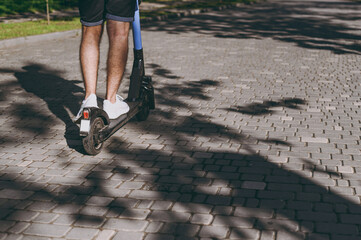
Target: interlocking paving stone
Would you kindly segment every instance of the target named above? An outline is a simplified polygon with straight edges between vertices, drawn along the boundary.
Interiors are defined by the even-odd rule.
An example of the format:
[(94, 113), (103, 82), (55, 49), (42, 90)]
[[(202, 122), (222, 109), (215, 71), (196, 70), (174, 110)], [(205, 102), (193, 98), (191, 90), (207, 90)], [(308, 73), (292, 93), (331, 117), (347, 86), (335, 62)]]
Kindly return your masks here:
[(358, 230), (356, 225), (350, 224), (331, 223), (316, 223), (316, 231), (322, 233), (327, 233), (353, 235), (358, 234)]
[(80, 213), (84, 215), (97, 216), (104, 216), (107, 212), (108, 211), (107, 209), (103, 207), (93, 206), (85, 206), (85, 207), (81, 209)]
[(220, 238), (225, 238), (229, 230), (227, 227), (211, 226), (203, 226), (200, 231), (199, 236), (202, 237)]
[(30, 226), (30, 223), (22, 222), (17, 222), (14, 226), (7, 230), (7, 232), (15, 234), (19, 234), (21, 233)]
[(121, 230), (128, 231), (141, 231), (145, 230), (145, 229), (148, 224), (148, 222), (146, 221), (139, 220), (119, 219), (109, 219), (104, 226), (105, 229)]
[(25, 199), (31, 196), (34, 193), (31, 191), (25, 191), (10, 189), (2, 189), (0, 192), (0, 198), (9, 199)]
[(217, 215), (219, 216), (216, 216), (214, 221), (213, 221), (212, 225), (217, 226), (222, 226), (239, 227), (252, 228), (254, 224), (255, 220), (251, 218), (234, 217), (230, 216), (223, 216)]
[(54, 225), (48, 224), (44, 224), (34, 223), (30, 225), (24, 232), (26, 234), (38, 236), (55, 237), (64, 237), (66, 234), (71, 228), (67, 226)]
[(116, 232), (113, 230), (101, 230), (97, 237), (95, 238), (98, 240), (108, 240), (112, 239), (114, 235)]
[(142, 240), (144, 236), (144, 234), (142, 233), (131, 232), (125, 231), (118, 231), (118, 232), (114, 237), (113, 239), (116, 240)]
[(204, 214), (194, 214), (192, 217), (192, 218), (190, 222), (194, 224), (207, 225), (211, 223), (213, 219), (213, 216), (212, 215)]
[(259, 239), (260, 235), (260, 231), (255, 229), (238, 229), (236, 228), (232, 230), (230, 235), (229, 238), (230, 239)]
[(139, 209), (127, 209), (121, 213), (118, 217), (120, 218), (137, 219), (142, 220), (146, 219), (150, 212), (149, 210)]
[(163, 227), (163, 223), (161, 222), (151, 222), (148, 226), (146, 230), (145, 231), (145, 232), (150, 233), (154, 233), (159, 232), (162, 227)]
[(148, 234), (145, 239), (148, 240), (162, 239), (167, 240), (174, 240), (175, 238), (174, 236), (165, 234)]
[(68, 234), (66, 236), (67, 239), (91, 239), (100, 231), (96, 229), (82, 228), (72, 228)]
[(39, 215), (39, 213), (31, 211), (27, 211), (19, 210), (14, 212), (9, 216), (6, 218), (10, 220), (23, 221), (30, 221), (32, 220)]
[(16, 240), (21, 240), (23, 237), (23, 235), (17, 234), (9, 234), (5, 236), (7, 238), (5, 239)]
[(40, 223), (50, 223), (54, 221), (55, 219), (59, 217), (59, 215), (51, 213), (40, 213), (34, 220), (33, 218), (33, 222)]
[(174, 222), (186, 222), (190, 220), (191, 214), (189, 213), (176, 212), (160, 211), (154, 211), (150, 214), (149, 219), (155, 221)]
[[(146, 73), (152, 76), (155, 90), (156, 108), (144, 122), (131, 121), (107, 141), (101, 153), (96, 156), (86, 156), (81, 148), (81, 140), (71, 119), (77, 112), (84, 93), (78, 55), (80, 33), (51, 41), (43, 40), (0, 50), (0, 206), (0, 239), (159, 239), (360, 239), (361, 156), (360, 151), (360, 52), (360, 4), (350, 1), (331, 1), (270, 0), (265, 2), (175, 19), (142, 24)], [(100, 46), (101, 50), (98, 84), (98, 97), (105, 97), (107, 40), (105, 36)], [(126, 98), (132, 66), (131, 53), (119, 93)]]

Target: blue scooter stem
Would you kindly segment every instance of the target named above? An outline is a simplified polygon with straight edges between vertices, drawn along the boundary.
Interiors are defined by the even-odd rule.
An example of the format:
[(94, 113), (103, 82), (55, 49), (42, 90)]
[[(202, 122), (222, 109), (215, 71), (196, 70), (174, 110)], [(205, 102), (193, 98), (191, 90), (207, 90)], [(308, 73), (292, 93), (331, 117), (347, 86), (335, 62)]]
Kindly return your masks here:
[(142, 45), (141, 33), (140, 20), (139, 7), (138, 0), (136, 0), (136, 10), (134, 16), (134, 20), (132, 24), (133, 34), (134, 49), (136, 50), (140, 50), (143, 48)]
[(134, 20), (132, 25), (133, 29), (134, 55), (134, 60), (132, 69), (132, 73), (130, 77), (130, 85), (128, 95), (128, 101), (135, 101), (139, 100), (140, 94), (141, 85), (143, 80), (144, 74), (144, 68), (143, 51), (141, 35), (140, 21), (139, 12), (139, 7), (138, 0), (136, 0), (136, 9), (134, 17)]

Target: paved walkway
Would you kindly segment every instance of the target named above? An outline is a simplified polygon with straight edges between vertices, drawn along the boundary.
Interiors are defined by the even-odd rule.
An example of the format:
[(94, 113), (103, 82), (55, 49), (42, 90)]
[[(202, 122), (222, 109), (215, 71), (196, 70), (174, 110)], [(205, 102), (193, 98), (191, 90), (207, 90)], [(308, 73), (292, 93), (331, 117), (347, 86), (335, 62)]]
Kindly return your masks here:
[[(343, 1), (295, 1), (276, 1), (224, 11), (144, 25), (143, 33), (147, 73), (153, 76), (156, 93), (156, 108), (146, 122), (131, 122), (109, 139), (102, 153), (95, 157), (84, 155), (71, 118), (77, 112), (83, 93), (78, 60), (79, 37), (68, 37), (0, 50), (0, 239), (98, 239), (102, 240), (113, 239), (285, 239), (361, 239), (361, 155), (360, 151), (361, 101), (361, 29), (360, 4)], [(104, 96), (105, 55), (107, 41), (103, 40), (100, 70), (99, 96)], [(125, 79), (122, 89), (123, 94), (129, 82)], [(128, 66), (126, 79), (129, 75), (131, 60)]]

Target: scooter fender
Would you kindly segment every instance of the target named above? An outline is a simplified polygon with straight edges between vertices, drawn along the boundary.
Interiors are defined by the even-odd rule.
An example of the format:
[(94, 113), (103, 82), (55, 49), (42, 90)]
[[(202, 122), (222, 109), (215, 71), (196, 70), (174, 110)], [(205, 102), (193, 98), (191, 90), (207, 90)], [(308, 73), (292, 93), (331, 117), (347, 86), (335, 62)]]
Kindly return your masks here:
[(84, 108), (82, 114), (80, 124), (80, 136), (85, 137), (89, 134), (90, 129), (93, 122), (97, 117), (101, 117), (103, 120), (105, 125), (109, 125), (110, 124), (110, 120), (107, 114), (104, 110), (98, 108), (92, 107), (88, 108)]

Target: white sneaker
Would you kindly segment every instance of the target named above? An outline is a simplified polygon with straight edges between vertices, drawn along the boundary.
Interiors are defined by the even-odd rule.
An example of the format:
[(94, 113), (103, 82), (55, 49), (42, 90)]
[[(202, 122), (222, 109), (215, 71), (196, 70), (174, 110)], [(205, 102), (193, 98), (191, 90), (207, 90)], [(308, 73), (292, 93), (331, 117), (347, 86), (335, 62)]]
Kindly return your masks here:
[(97, 100), (97, 96), (94, 94), (89, 95), (85, 100), (83, 100), (79, 111), (77, 115), (74, 120), (75, 121), (76, 121), (81, 117), (83, 109), (86, 107), (94, 107), (98, 108)]
[(129, 107), (128, 105), (121, 96), (117, 95), (116, 96), (116, 101), (113, 105), (109, 100), (104, 100), (103, 105), (103, 109), (108, 115), (109, 119), (115, 119), (119, 117), (119, 116), (128, 112), (129, 111)]

